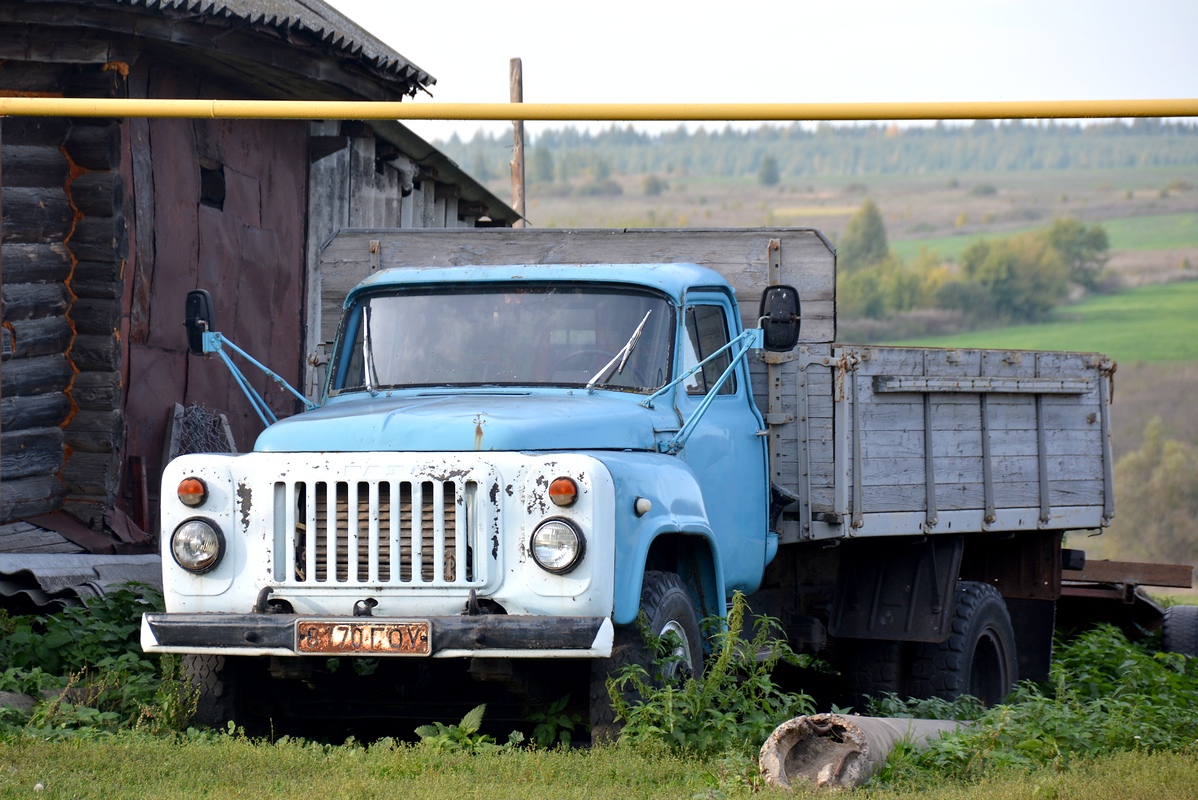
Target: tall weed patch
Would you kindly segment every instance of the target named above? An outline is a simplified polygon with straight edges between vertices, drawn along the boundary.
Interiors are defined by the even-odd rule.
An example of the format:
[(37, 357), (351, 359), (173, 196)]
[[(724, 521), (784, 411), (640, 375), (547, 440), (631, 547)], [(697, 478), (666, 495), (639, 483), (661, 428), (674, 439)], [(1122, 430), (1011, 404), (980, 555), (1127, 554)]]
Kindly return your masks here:
[(0, 613), (0, 690), (29, 694), (38, 702), (28, 716), (10, 708), (0, 714), (0, 726), (10, 731), (23, 728), (42, 737), (55, 738), (106, 734), (122, 728), (140, 727), (156, 732), (181, 729), (194, 710), (186, 682), (181, 679), (177, 660), (172, 656), (152, 657), (142, 653), (139, 643), (141, 613), (162, 608), (162, 596), (150, 587), (130, 584), (91, 601), (87, 606), (70, 608), (48, 617), (27, 616), (9, 617)]
[[(797, 715), (815, 713), (810, 696), (783, 692), (771, 678), (779, 661), (799, 664), (802, 660), (779, 635), (779, 623), (767, 617), (757, 617), (751, 638), (743, 637), (747, 607), (743, 594), (736, 593), (724, 627), (717, 627), (723, 620), (709, 620), (704, 624), (713, 629), (711, 653), (701, 676), (676, 683), (656, 681), (640, 664), (627, 666), (607, 682), (617, 719), (624, 723), (620, 742), (659, 742), (703, 756), (727, 752), (754, 753), (769, 734), (781, 721)], [(642, 628), (647, 643), (657, 654), (659, 662), (676, 649), (669, 636), (659, 638)], [(630, 690), (639, 700), (629, 703), (624, 694)]]
[(1100, 626), (1059, 647), (1048, 685), (1021, 684), (1006, 703), (987, 710), (969, 727), (942, 737), (921, 753), (902, 747), (894, 753), (882, 780), (896, 781), (951, 777), (971, 780), (997, 768), (1065, 767), (1076, 761), (1128, 751), (1159, 752), (1193, 751), (1198, 745), (1198, 660), (1173, 653), (1159, 653), (1131, 642), (1113, 626)]

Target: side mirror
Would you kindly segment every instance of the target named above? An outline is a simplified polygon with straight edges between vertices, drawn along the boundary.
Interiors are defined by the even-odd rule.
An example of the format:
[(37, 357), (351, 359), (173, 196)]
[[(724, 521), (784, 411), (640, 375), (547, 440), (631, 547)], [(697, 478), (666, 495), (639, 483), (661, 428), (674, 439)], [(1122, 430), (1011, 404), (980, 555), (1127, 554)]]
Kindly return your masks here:
[(215, 331), (213, 316), (213, 305), (210, 293), (206, 290), (199, 289), (191, 291), (187, 294), (185, 305), (185, 318), (184, 325), (186, 329), (189, 352), (194, 355), (206, 355), (203, 345), (203, 333)]
[(797, 344), (800, 333), (800, 301), (798, 291), (791, 286), (775, 285), (765, 289), (761, 298), (759, 317), (764, 334), (764, 348), (771, 351), (789, 351)]

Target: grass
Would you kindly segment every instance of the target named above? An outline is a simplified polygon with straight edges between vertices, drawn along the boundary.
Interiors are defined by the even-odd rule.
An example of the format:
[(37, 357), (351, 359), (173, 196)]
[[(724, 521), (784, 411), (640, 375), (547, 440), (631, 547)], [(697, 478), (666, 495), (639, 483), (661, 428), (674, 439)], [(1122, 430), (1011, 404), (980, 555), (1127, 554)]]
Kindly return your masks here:
[[(1198, 246), (1198, 213), (1175, 213), (1104, 220), (1099, 223), (1108, 231), (1111, 251), (1142, 251), (1169, 250)], [(1046, 227), (1041, 225), (992, 234), (978, 233), (896, 241), (891, 243), (892, 249), (902, 258), (909, 261), (918, 255), (921, 247), (937, 252), (942, 258), (954, 260), (973, 242), (982, 238), (999, 239)]]
[(1051, 322), (903, 341), (904, 346), (1046, 350), (1060, 350), (1104, 353), (1117, 361), (1152, 363), (1198, 361), (1198, 281), (1140, 287), (1116, 294), (1092, 297), (1076, 305), (1060, 308)]
[[(99, 798), (106, 800), (157, 798), (237, 797), (241, 800), (286, 797), (403, 797), (413, 800), (519, 800), (523, 798), (673, 798), (814, 796), (807, 793), (756, 787), (737, 776), (729, 780), (726, 762), (684, 758), (660, 748), (601, 747), (588, 751), (519, 751), (482, 755), (446, 754), (415, 746), (381, 743), (365, 748), (355, 745), (332, 747), (288, 740), (272, 744), (228, 736), (173, 740), (125, 732), (113, 737), (52, 742), (23, 738), (0, 741), (0, 797)], [(1101, 797), (1116, 800), (1155, 800), (1198, 796), (1198, 753), (1123, 753), (1092, 761), (1077, 761), (1064, 773), (1052, 769), (998, 772), (975, 783), (948, 781), (939, 784), (858, 790), (846, 796), (883, 800), (938, 798), (945, 800), (1005, 800), (1017, 798)]]

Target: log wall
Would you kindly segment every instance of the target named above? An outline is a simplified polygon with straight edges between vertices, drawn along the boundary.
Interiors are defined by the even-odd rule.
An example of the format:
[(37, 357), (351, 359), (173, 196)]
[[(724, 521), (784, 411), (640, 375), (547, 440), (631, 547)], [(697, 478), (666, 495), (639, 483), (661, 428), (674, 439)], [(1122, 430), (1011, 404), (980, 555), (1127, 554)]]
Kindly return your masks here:
[[(118, 385), (121, 356), (116, 330), (120, 314), (120, 276), (128, 252), (123, 183), (118, 172), (122, 147), (121, 127), (114, 120), (6, 119), (3, 140), (3, 327), (0, 332), (4, 363), (0, 408), (0, 523), (67, 507), (104, 512), (116, 499), (123, 420), (114, 396), (75, 391), (76, 386)], [(98, 65), (69, 65), (7, 60), (0, 69), (0, 87), (99, 96), (118, 96), (122, 91), (123, 77)]]

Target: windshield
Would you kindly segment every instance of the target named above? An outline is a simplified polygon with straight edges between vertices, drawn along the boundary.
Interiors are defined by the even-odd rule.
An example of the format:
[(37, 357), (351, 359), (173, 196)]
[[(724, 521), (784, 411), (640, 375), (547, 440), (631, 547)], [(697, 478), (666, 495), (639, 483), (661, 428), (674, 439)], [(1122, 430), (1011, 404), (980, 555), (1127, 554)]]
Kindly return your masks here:
[(528, 285), (515, 289), (509, 284), (502, 287), (475, 287), (367, 296), (349, 310), (332, 373), (331, 392), (423, 386), (588, 385), (646, 393), (663, 386), (669, 377), (674, 310), (665, 298), (653, 294), (609, 288)]

